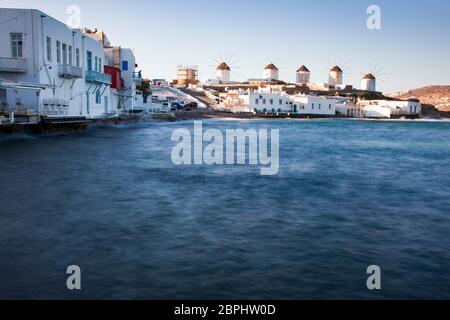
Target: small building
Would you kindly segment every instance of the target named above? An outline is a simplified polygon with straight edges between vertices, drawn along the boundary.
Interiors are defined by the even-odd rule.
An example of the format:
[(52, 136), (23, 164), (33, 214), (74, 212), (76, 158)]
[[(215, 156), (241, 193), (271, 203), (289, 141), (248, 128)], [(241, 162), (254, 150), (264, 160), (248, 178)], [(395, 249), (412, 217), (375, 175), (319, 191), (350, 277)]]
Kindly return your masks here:
[(310, 81), (311, 74), (309, 70), (306, 66), (302, 65), (296, 72), (296, 83), (301, 85), (305, 85), (311, 82)]
[(263, 79), (265, 79), (267, 81), (278, 81), (279, 79), (279, 69), (272, 63), (271, 63), (264, 68), (263, 75)]
[(177, 79), (176, 84), (180, 86), (188, 86), (192, 84), (197, 84), (198, 82), (198, 67), (196, 66), (180, 65), (177, 69)]
[(292, 97), (293, 105), (296, 113), (304, 115), (327, 116), (336, 116), (336, 99), (334, 98), (321, 96), (303, 95), (297, 95)]
[(292, 108), (292, 104), (290, 100), (290, 96), (283, 92), (273, 89), (261, 88), (256, 91), (247, 90), (247, 91), (240, 90), (228, 92), (222, 105), (224, 108), (236, 113), (290, 113), (294, 111)]
[(421, 102), (415, 99), (411, 99), (409, 100), (363, 100), (358, 102), (358, 105), (364, 108), (365, 116), (373, 118), (381, 118), (404, 117), (419, 116), (422, 111)]

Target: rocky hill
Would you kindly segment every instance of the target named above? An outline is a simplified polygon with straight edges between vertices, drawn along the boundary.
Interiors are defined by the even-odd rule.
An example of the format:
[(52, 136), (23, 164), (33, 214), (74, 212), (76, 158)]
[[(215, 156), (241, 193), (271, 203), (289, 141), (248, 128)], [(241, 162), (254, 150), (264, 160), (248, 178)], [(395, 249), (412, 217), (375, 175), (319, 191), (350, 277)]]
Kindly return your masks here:
[(412, 90), (407, 92), (403, 92), (389, 95), (390, 97), (404, 99), (416, 98), (420, 100), (423, 104), (435, 106), (439, 111), (450, 112), (450, 86), (429, 86), (421, 88)]

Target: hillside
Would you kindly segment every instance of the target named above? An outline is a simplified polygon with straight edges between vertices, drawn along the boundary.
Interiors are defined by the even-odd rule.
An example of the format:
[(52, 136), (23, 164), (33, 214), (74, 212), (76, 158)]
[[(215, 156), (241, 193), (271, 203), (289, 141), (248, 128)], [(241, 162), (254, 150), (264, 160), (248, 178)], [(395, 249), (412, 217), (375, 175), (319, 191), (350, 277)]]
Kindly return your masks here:
[(450, 112), (450, 86), (429, 86), (421, 88), (412, 90), (405, 92), (394, 94), (388, 96), (403, 99), (417, 98), (424, 104), (428, 105), (432, 105), (436, 107), (440, 111)]

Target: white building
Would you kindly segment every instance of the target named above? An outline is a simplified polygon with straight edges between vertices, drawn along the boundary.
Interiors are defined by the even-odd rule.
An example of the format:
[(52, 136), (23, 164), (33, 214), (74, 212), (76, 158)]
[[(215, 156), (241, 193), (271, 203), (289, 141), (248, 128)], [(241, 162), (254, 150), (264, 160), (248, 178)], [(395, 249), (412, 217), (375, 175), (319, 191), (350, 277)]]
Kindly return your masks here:
[(364, 75), (361, 81), (361, 89), (364, 90), (374, 92), (376, 91), (376, 79), (374, 75), (370, 73), (365, 75)]
[(334, 67), (330, 69), (329, 76), (329, 85), (330, 87), (334, 87), (338, 86), (343, 85), (343, 72), (341, 68), (337, 66), (334, 66)]
[(86, 28), (81, 30), (85, 34), (101, 43), (104, 49), (105, 65), (118, 69), (120, 72), (121, 83), (122, 85), (120, 90), (112, 90), (113, 101), (117, 101), (118, 109), (128, 112), (133, 111), (136, 106), (135, 102), (137, 93), (136, 89), (136, 85), (139, 85), (142, 81), (141, 72), (136, 72), (137, 65), (134, 53), (132, 49), (124, 48), (120, 46), (113, 46), (105, 33), (96, 29), (92, 30)]
[(219, 83), (230, 83), (230, 76), (231, 68), (224, 62), (217, 67), (216, 72), (216, 78)]
[(279, 79), (279, 70), (275, 65), (271, 63), (264, 68), (263, 75), (263, 79), (265, 79), (267, 81), (273, 81), (271, 80), (278, 81)]
[(309, 70), (306, 66), (302, 65), (296, 72), (296, 83), (302, 85), (310, 83), (310, 77), (311, 75)]
[(0, 11), (0, 19), (2, 23), (0, 31), (0, 79), (7, 80), (19, 85), (23, 84), (42, 86), (44, 90), (38, 91), (15, 89), (6, 89), (5, 98), (7, 106), (10, 110), (33, 110), (36, 114), (52, 116), (84, 116), (89, 118), (102, 116), (108, 108), (110, 91), (111, 77), (103, 72), (104, 59), (103, 46), (98, 42), (86, 36), (77, 30), (70, 29), (64, 24), (38, 10), (24, 9), (2, 9)]
[(386, 118), (406, 116), (416, 116), (421, 114), (422, 110), (421, 103), (417, 100), (412, 99), (410, 100), (364, 100), (357, 103), (364, 108), (365, 116), (375, 118)]
[(291, 113), (294, 111), (290, 100), (290, 96), (283, 92), (267, 88), (261, 88), (257, 91), (243, 90), (229, 91), (222, 106), (223, 107), (233, 112), (258, 113)]
[(121, 75), (123, 82), (123, 89), (119, 92), (121, 103), (121, 107), (123, 111), (131, 111), (135, 108), (136, 89), (136, 85), (142, 81), (141, 73), (136, 71), (137, 66), (133, 50), (116, 46), (112, 47), (105, 47), (106, 60), (109, 66), (117, 67), (121, 71)]
[(298, 114), (306, 115), (329, 116), (336, 116), (336, 104), (337, 100), (335, 98), (319, 96), (303, 95), (297, 95), (292, 97), (294, 108)]

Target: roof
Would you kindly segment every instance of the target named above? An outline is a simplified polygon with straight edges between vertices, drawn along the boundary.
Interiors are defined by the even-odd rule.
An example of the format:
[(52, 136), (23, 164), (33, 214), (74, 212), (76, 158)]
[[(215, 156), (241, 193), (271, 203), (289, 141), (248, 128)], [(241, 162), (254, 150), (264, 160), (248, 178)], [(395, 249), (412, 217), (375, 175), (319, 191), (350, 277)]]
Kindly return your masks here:
[(310, 71), (306, 66), (302, 65), (297, 71), (298, 72), (310, 72)]
[(278, 71), (279, 69), (272, 63), (270, 64), (265, 67), (265, 70), (271, 70)]
[(338, 72), (342, 73), (343, 72), (341, 68), (339, 66), (335, 66), (329, 70), (331, 71), (329, 72)]
[(224, 62), (220, 64), (217, 68), (217, 70), (222, 70), (222, 71), (226, 70), (230, 71), (228, 70), (231, 70), (229, 66)]
[(369, 73), (370, 74), (367, 74), (361, 79), (366, 80), (376, 80), (375, 76), (373, 74)]

